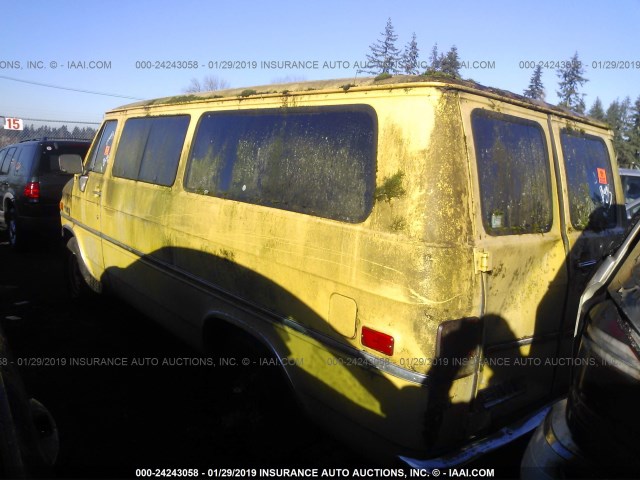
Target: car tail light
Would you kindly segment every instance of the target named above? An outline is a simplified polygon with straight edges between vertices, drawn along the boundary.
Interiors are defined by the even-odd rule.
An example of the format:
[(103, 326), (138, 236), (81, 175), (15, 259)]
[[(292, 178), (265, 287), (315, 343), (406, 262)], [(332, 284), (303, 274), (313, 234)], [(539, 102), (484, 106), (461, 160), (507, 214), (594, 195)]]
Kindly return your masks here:
[(361, 341), (363, 345), (386, 355), (391, 356), (393, 355), (394, 347), (394, 337), (384, 333), (362, 326)]
[(23, 192), (24, 196), (31, 199), (39, 199), (40, 195), (40, 187), (39, 182), (30, 182), (26, 184), (26, 185)]
[(633, 364), (637, 364), (640, 360), (640, 353), (637, 341), (638, 339), (631, 328), (621, 317), (615, 305), (612, 301), (606, 301), (595, 306), (589, 313), (590, 324), (587, 329), (588, 334), (598, 346), (615, 358), (622, 359)]

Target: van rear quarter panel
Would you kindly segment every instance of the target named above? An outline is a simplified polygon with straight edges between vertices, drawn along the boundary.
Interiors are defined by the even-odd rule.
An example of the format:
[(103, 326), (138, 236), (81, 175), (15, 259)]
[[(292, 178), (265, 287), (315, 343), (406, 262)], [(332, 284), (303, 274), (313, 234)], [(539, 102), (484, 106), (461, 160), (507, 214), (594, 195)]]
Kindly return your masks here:
[[(480, 300), (473, 262), (468, 162), (457, 93), (435, 88), (398, 88), (272, 98), (259, 98), (194, 105), (175, 105), (125, 113), (132, 116), (190, 113), (191, 119), (174, 187), (163, 187), (110, 177), (103, 189), (103, 232), (114, 241), (105, 242), (104, 254), (107, 270), (135, 288), (128, 293), (156, 303), (152, 315), (163, 317), (165, 325), (196, 345), (205, 320), (232, 318), (270, 343), (279, 356), (305, 359), (297, 368), (290, 370), (290, 377), (302, 391), (406, 447), (423, 448), (423, 425), (415, 419), (426, 416), (427, 392), (420, 384), (344, 363), (332, 364), (330, 359), (339, 354), (323, 338), (357, 351), (366, 351), (414, 372), (427, 373), (434, 355), (436, 332), (441, 321), (477, 315)], [(182, 186), (190, 145), (200, 116), (208, 111), (362, 104), (373, 106), (377, 117), (377, 153), (376, 200), (371, 213), (363, 223), (353, 224), (193, 193)], [(396, 346), (390, 359), (362, 345), (359, 336), (363, 325), (393, 336)], [(464, 379), (453, 384), (449, 393), (463, 403), (471, 400), (472, 382)], [(355, 308), (333, 308), (340, 315), (354, 315), (348, 319), (330, 316), (337, 295)], [(175, 273), (169, 279), (167, 267)]]

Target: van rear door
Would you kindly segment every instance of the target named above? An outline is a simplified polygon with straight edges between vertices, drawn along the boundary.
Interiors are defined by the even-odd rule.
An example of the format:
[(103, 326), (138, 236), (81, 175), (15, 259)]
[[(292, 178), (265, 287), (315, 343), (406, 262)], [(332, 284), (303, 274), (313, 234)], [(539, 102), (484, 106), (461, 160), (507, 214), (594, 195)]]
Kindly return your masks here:
[[(603, 258), (611, 252), (612, 248), (622, 237), (626, 221), (621, 183), (619, 177), (609, 133), (604, 129), (583, 124), (576, 127), (574, 123), (551, 116), (549, 121), (557, 152), (559, 177), (563, 192), (563, 199), (561, 204), (563, 229), (570, 252), (568, 256), (569, 285), (562, 329), (562, 342), (558, 354), (559, 358), (570, 358), (572, 354), (573, 339), (578, 303), (586, 284)], [(568, 371), (558, 372), (555, 384), (555, 392), (560, 393), (566, 389), (569, 380)]]
[(473, 409), (479, 425), (503, 423), (536, 405), (546, 403), (551, 394), (556, 365), (545, 362), (557, 354), (567, 288), (566, 250), (561, 227), (559, 198), (548, 121), (545, 113), (481, 97), (461, 94), (461, 106), (472, 175), (473, 191), (472, 209), (476, 227), (475, 244), (476, 254), (485, 256), (486, 261), (476, 268), (480, 285), (481, 315), (484, 321), (483, 362), (479, 371), (477, 391)]

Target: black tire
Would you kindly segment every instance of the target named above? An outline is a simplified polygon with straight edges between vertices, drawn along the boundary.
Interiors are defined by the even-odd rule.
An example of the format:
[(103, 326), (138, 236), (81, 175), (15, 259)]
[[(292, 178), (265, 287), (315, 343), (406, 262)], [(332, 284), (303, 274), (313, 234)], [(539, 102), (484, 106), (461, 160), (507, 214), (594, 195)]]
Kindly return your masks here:
[(13, 207), (9, 207), (6, 214), (7, 232), (10, 246), (14, 249), (20, 251), (24, 250), (26, 246), (26, 239), (22, 228), (21, 228), (19, 220), (15, 210)]
[[(68, 292), (71, 299), (75, 301), (83, 301), (95, 297), (96, 294), (101, 292), (101, 286), (100, 282), (92, 278), (89, 274), (80, 255), (79, 249), (76, 238), (71, 238), (67, 243), (65, 251), (66, 258), (65, 261), (65, 277)], [(90, 285), (87, 280), (93, 283)]]

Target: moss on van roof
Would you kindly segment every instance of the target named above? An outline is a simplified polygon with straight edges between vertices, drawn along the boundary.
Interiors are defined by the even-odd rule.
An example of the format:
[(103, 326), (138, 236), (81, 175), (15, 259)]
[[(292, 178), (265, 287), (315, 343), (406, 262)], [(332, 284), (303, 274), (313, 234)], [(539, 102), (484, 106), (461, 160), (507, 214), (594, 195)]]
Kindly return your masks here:
[(509, 91), (482, 85), (472, 80), (457, 79), (447, 74), (437, 72), (421, 75), (403, 75), (307, 81), (238, 88), (181, 95), (152, 99), (125, 105), (111, 110), (116, 111), (142, 107), (200, 102), (211, 100), (241, 100), (253, 97), (281, 96), (318, 93), (359, 91), (363, 89), (377, 89), (381, 87), (398, 88), (406, 88), (406, 84), (422, 84), (419, 86), (433, 86), (446, 89), (457, 89), (485, 95), (529, 106), (537, 110), (551, 111), (562, 116), (571, 118), (601, 127), (608, 128), (606, 124), (568, 109), (547, 103), (543, 101), (531, 99)]

